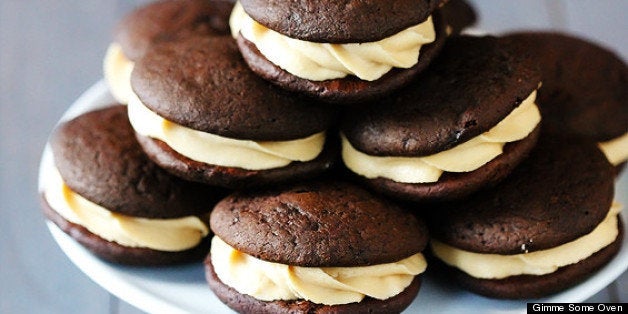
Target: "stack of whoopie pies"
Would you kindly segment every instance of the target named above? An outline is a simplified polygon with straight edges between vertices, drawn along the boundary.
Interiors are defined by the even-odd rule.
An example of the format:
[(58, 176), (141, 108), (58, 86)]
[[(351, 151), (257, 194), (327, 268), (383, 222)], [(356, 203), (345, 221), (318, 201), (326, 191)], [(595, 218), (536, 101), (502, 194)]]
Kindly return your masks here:
[(205, 260), (206, 280), (217, 297), (234, 310), (245, 313), (387, 313), (403, 311), (416, 297), (426, 268), (436, 278), (454, 278), (447, 282), (495, 298), (530, 298), (546, 296), (576, 284), (607, 263), (619, 251), (624, 230), (619, 217), (620, 205), (613, 201), (615, 177), (628, 157), (628, 101), (625, 63), (606, 49), (562, 34), (522, 33), (499, 37), (460, 35), (462, 30), (475, 22), (474, 10), (462, 0), (355, 1), (161, 0), (134, 10), (120, 22), (105, 60), (105, 76), (118, 105), (86, 113), (57, 127), (50, 140), (55, 163), (43, 190), (45, 216), (98, 256), (117, 263), (148, 266)]

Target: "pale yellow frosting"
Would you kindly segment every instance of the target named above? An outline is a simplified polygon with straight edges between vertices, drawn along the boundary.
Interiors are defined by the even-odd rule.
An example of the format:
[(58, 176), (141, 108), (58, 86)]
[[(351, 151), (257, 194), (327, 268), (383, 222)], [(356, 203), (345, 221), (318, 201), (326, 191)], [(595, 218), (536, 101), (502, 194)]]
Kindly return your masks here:
[(601, 150), (603, 151), (610, 163), (616, 166), (628, 160), (628, 132), (617, 138), (604, 142), (598, 144)]
[(499, 279), (511, 276), (522, 275), (542, 275), (552, 273), (561, 267), (576, 263), (587, 258), (615, 241), (618, 235), (618, 215), (621, 210), (621, 204), (614, 203), (605, 219), (590, 233), (573, 241), (550, 249), (513, 255), (485, 254), (471, 252), (459, 249), (432, 239), (431, 246), (435, 255), (447, 264), (455, 267), (476, 278), (489, 279)]
[(393, 68), (409, 68), (417, 64), (421, 47), (434, 41), (436, 36), (431, 16), (425, 21), (418, 25), (412, 26), (394, 35), (376, 42), (339, 44), (309, 42), (288, 37), (267, 28), (253, 20), (244, 10), (238, 1), (234, 7), (230, 20), (231, 31), (235, 38), (239, 32), (245, 38), (254, 44), (263, 55), (270, 61), (293, 75), (313, 81), (319, 81), (340, 78), (350, 75), (354, 75), (363, 80), (370, 81), (378, 79)]
[(108, 48), (104, 60), (103, 65), (104, 77), (109, 87), (109, 89), (113, 97), (121, 104), (127, 104), (132, 90), (130, 80), (132, 71), (134, 67), (134, 63), (125, 56), (120, 45), (116, 43), (112, 43)]
[(212, 239), (211, 252), (211, 260), (215, 273), (222, 282), (239, 292), (263, 301), (284, 300), (307, 300), (318, 304), (333, 305), (359, 302), (366, 296), (382, 300), (395, 296), (407, 288), (416, 276), (425, 271), (427, 264), (422, 254), (419, 253), (397, 262), (370, 266), (354, 267), (324, 267), (320, 268), (292, 266), (264, 261), (238, 251), (216, 236)]
[(437, 181), (443, 172), (469, 172), (479, 168), (501, 154), (506, 143), (520, 140), (528, 136), (535, 128), (542, 119), (538, 108), (535, 103), (536, 91), (534, 91), (516, 108), (505, 118), (488, 131), (448, 150), (430, 156), (414, 157), (393, 157), (371, 156), (356, 150), (342, 134), (342, 157), (346, 166), (354, 172), (368, 178), (384, 177), (402, 183), (428, 183)]
[(167, 120), (154, 113), (143, 104), (134, 92), (129, 100), (128, 109), (129, 119), (135, 131), (142, 135), (161, 140), (177, 152), (193, 160), (209, 164), (230, 167), (236, 167), (251, 170), (262, 170), (283, 167), (294, 161), (299, 161), (303, 162), (313, 160), (322, 152), (325, 141), (325, 132), (317, 133), (306, 138), (289, 141), (261, 142), (228, 138), (188, 128)]
[(44, 194), (47, 201), (54, 210), (65, 219), (75, 224), (83, 226), (92, 233), (108, 241), (115, 242), (126, 247), (139, 247), (162, 251), (174, 252), (186, 250), (197, 246), (209, 232), (206, 223), (196, 216), (190, 216), (173, 219), (151, 219), (126, 216), (112, 212), (82, 197), (71, 190), (63, 181), (56, 168), (50, 167), (46, 174), (46, 181), (44, 185)]

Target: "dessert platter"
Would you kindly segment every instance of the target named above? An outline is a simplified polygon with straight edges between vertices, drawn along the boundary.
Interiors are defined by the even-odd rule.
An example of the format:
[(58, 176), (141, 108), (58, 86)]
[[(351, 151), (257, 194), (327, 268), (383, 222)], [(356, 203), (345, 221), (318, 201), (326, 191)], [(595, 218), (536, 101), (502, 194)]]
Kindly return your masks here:
[[(48, 227), (56, 242), (72, 262), (89, 277), (113, 295), (142, 310), (151, 313), (234, 313), (216, 298), (205, 281), (203, 266), (199, 264), (154, 268), (147, 268), (118, 265), (101, 260), (64, 233), (52, 223), (48, 222)], [(494, 313), (525, 313), (527, 302), (583, 302), (607, 286), (628, 269), (628, 238), (625, 237), (620, 251), (613, 260), (593, 276), (576, 286), (547, 298), (527, 300), (498, 300), (487, 298), (444, 284), (427, 274), (418, 297), (406, 311), (408, 313), (418, 313), (427, 308), (434, 313), (471, 312)], [(114, 101), (104, 81), (100, 81), (87, 90), (67, 111), (60, 120), (64, 121), (90, 110), (107, 106)], [(616, 188), (617, 201), (623, 204), (628, 204), (628, 173), (624, 172), (618, 181)], [(40, 174), (40, 183), (44, 178), (45, 168), (52, 166), (52, 157), (48, 147), (42, 155)], [(623, 215), (624, 229), (628, 224), (627, 215)]]
[(628, 105), (625, 85), (628, 67), (611, 51), (570, 35), (539, 31), (496, 35), (464, 32), (477, 18), (465, 0), (399, 0), (391, 7), (380, 1), (159, 0), (138, 8), (120, 20), (103, 62), (104, 77), (73, 103), (52, 131), (41, 160), (39, 183), (42, 210), (54, 239), (76, 267), (115, 296), (150, 313), (377, 313), (524, 312), (528, 302), (582, 302), (611, 283), (628, 269), (628, 221), (621, 208), (628, 203)]

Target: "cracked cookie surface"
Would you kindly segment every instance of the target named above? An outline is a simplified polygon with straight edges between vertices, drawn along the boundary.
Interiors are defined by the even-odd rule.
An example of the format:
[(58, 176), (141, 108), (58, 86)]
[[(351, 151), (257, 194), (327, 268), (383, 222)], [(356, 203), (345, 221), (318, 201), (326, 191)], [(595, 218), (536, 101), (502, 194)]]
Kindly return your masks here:
[(360, 188), (348, 183), (321, 181), (300, 184), (285, 188), (279, 188), (258, 192), (238, 192), (221, 201), (214, 209), (210, 219), (211, 230), (224, 241), (236, 249), (260, 259), (283, 264), (314, 267), (335, 266), (358, 266), (379, 264), (397, 261), (422, 251), (427, 242), (427, 234), (423, 223), (394, 204), (379, 198)]

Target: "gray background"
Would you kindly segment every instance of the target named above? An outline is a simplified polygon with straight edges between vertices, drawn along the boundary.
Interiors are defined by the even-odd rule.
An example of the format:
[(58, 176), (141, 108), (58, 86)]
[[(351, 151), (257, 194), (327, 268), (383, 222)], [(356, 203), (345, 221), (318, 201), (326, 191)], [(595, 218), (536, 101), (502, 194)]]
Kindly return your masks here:
[[(79, 271), (63, 254), (47, 231), (39, 209), (37, 190), (37, 172), (40, 155), (48, 134), (60, 116), (85, 89), (101, 78), (101, 60), (110, 41), (110, 32), (116, 21), (132, 8), (147, 1), (97, 0), (0, 0), (0, 287), (0, 313), (140, 313), (142, 312), (111, 296)], [(625, 58), (628, 54), (627, 24), (628, 0), (529, 0), (523, 1), (505, 0), (471, 0), (480, 15), (478, 27), (493, 33), (519, 29), (553, 29), (571, 32), (612, 48)], [(590, 299), (597, 302), (619, 300), (628, 303), (628, 276), (625, 272), (616, 282)]]

